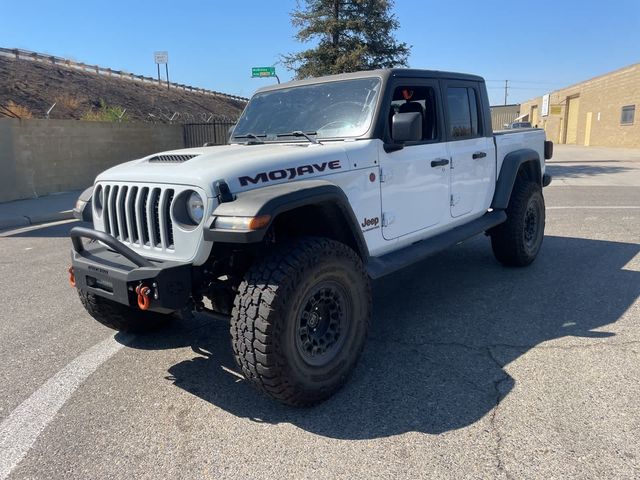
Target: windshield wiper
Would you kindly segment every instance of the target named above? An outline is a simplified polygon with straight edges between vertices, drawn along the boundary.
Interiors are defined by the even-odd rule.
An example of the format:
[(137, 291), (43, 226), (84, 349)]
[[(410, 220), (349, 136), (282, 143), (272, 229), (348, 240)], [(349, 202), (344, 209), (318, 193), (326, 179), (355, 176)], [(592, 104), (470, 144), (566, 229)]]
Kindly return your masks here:
[(313, 131), (314, 132), (305, 132), (301, 131), (297, 130), (299, 131), (293, 131), (289, 133), (284, 133), (278, 134), (275, 136), (280, 137), (290, 136), (299, 137), (304, 137), (310, 142), (314, 144), (321, 144), (321, 142), (310, 136), (313, 135), (317, 135), (317, 132)]
[(233, 138), (241, 139), (245, 138), (248, 139), (252, 139), (256, 141), (250, 143), (265, 143), (259, 138), (262, 137), (266, 137), (266, 134), (262, 134), (258, 135), (252, 133), (248, 133), (246, 134), (238, 135), (234, 135)]

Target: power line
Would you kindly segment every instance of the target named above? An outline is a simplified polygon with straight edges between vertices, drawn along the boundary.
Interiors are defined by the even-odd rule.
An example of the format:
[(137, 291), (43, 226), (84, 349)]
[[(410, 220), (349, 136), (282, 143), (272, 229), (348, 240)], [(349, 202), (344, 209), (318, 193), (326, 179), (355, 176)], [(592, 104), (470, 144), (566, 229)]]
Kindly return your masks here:
[[(547, 85), (557, 85), (557, 83), (555, 82), (544, 82), (534, 81), (514, 80), (509, 80), (509, 82), (514, 83), (524, 83), (528, 84)], [(485, 78), (485, 82), (504, 82), (504, 80), (486, 80)]]
[[(538, 90), (542, 87), (512, 87), (510, 84), (508, 87), (509, 90)], [(485, 87), (488, 89), (497, 89), (504, 90), (505, 86), (494, 86), (496, 87), (490, 86)], [(511, 83), (511, 81), (508, 82)]]
[[(507, 105), (508, 97), (510, 89), (517, 90), (522, 90), (533, 91), (543, 89), (542, 85), (552, 85), (545, 82), (528, 82), (508, 80), (500, 80), (500, 82), (504, 82), (504, 85), (500, 87), (496, 86), (486, 86), (487, 89), (492, 89), (496, 90), (499, 89), (504, 90), (504, 105)], [(530, 83), (537, 86), (532, 86), (528, 87), (524, 86), (511, 86), (510, 83), (515, 83)], [(488, 80), (487, 81), (496, 82), (499, 80)]]

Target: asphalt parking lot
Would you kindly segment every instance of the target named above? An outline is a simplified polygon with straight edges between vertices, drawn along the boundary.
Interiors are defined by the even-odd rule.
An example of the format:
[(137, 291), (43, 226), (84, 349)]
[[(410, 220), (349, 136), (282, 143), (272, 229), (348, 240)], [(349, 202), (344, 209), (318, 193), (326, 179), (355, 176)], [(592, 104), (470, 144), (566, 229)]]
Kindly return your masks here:
[(375, 284), (373, 329), (362, 358), (348, 385), (331, 400), (313, 409), (290, 409), (259, 396), (244, 383), (233, 361), (226, 322), (201, 316), (150, 336), (116, 335), (87, 316), (66, 280), (70, 243), (66, 235), (73, 223), (50, 224), (0, 233), (0, 384), (0, 479), (74, 478), (639, 478), (640, 468), (640, 151), (556, 146), (556, 155), (548, 167), (555, 180), (544, 192), (548, 209), (546, 235), (540, 256), (529, 269), (506, 269), (493, 259), (488, 239), (480, 236)]

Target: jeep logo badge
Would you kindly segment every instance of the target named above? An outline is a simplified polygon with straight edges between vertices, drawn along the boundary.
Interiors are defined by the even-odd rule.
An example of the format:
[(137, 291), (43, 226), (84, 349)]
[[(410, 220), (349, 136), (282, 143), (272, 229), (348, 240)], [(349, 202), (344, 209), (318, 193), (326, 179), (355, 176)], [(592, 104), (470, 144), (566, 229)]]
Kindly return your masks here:
[(361, 228), (362, 227), (364, 232), (377, 228), (379, 224), (379, 217), (369, 218), (365, 218), (361, 224)]

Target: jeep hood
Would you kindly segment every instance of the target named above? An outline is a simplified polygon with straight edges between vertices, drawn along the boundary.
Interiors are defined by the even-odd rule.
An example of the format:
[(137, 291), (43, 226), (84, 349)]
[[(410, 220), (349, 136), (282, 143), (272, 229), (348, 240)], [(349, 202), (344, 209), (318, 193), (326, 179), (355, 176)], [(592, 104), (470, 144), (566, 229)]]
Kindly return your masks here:
[[(238, 144), (175, 150), (158, 153), (112, 167), (99, 175), (95, 181), (112, 181), (140, 183), (158, 183), (197, 186), (203, 189), (210, 196), (214, 195), (212, 186), (215, 181), (225, 179), (233, 193), (273, 184), (316, 177), (351, 169), (352, 163), (348, 160), (352, 153), (347, 154), (347, 150), (359, 150), (367, 147), (371, 148), (370, 141), (358, 142), (327, 142), (322, 144), (300, 143), (278, 143), (251, 145)], [(370, 155), (372, 165), (374, 159)]]

